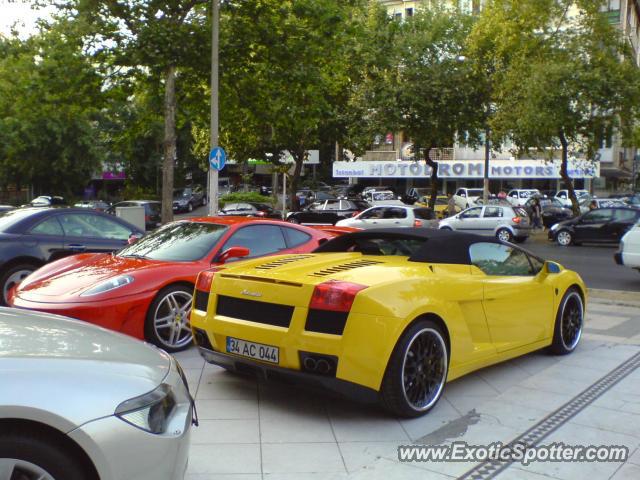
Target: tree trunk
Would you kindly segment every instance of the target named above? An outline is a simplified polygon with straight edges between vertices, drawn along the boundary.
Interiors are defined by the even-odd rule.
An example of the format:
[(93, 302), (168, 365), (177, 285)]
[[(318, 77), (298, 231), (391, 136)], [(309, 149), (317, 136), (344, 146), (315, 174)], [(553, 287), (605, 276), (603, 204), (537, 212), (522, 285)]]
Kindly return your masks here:
[[(433, 161), (430, 157), (430, 153), (434, 146), (430, 145), (425, 152), (425, 163), (431, 167), (431, 191), (428, 206), (430, 209), (435, 211), (435, 206), (436, 200), (438, 193), (439, 182), (438, 181), (438, 162)], [(419, 148), (416, 151), (417, 158), (419, 158)]]
[(164, 151), (163, 168), (162, 199), (162, 205), (161, 218), (163, 224), (173, 220), (173, 212), (172, 208), (173, 198), (174, 176), (174, 165), (176, 157), (176, 97), (175, 93), (176, 67), (172, 65), (168, 67), (165, 73), (165, 86), (164, 107), (165, 111), (164, 126), (164, 138), (163, 147)]
[(580, 208), (575, 192), (572, 179), (568, 173), (568, 142), (562, 130), (560, 130), (559, 137), (562, 148), (562, 154), (560, 174), (566, 189), (568, 190), (568, 195), (571, 202), (574, 215), (580, 215)]

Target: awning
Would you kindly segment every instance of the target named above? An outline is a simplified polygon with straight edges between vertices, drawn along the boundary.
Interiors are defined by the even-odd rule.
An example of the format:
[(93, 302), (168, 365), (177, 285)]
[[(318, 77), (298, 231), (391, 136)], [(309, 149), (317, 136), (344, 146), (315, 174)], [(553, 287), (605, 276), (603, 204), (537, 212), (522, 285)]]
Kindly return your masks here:
[(620, 179), (632, 179), (632, 174), (630, 171), (617, 168), (606, 168), (601, 166), (600, 173), (601, 177)]

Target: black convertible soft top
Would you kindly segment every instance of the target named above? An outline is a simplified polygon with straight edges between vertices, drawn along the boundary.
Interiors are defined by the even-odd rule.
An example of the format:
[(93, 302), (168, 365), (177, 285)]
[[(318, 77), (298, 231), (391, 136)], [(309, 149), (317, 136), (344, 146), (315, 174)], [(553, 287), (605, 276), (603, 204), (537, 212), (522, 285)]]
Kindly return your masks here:
[(361, 245), (368, 240), (383, 239), (395, 239), (419, 240), (424, 243), (409, 257), (409, 261), (429, 263), (463, 264), (470, 265), (469, 248), (472, 244), (480, 242), (502, 244), (497, 238), (490, 236), (484, 236), (454, 231), (419, 228), (390, 228), (388, 229), (374, 229), (341, 235), (325, 243), (316, 249), (313, 253), (338, 252), (349, 251), (352, 247)]

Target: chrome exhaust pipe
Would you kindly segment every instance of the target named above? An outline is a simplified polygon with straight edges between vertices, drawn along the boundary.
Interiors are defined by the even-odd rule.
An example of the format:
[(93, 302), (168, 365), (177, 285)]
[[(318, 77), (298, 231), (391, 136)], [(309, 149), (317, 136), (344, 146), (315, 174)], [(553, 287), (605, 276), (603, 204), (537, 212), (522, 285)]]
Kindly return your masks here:
[(316, 363), (316, 371), (321, 374), (328, 374), (331, 369), (331, 367), (328, 361), (324, 359), (319, 359)]
[(309, 371), (316, 371), (317, 367), (318, 366), (316, 360), (311, 357), (306, 357), (304, 360), (303, 364), (306, 370)]

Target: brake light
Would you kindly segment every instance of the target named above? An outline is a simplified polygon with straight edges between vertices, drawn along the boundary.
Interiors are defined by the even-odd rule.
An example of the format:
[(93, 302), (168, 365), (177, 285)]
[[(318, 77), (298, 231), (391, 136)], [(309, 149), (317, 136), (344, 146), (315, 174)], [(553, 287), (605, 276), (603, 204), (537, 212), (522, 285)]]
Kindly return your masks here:
[(215, 273), (223, 268), (213, 268), (211, 269), (203, 271), (198, 274), (196, 282), (196, 290), (206, 292), (210, 292)]
[(150, 215), (145, 215), (145, 222), (148, 222), (146, 223), (150, 222), (151, 218)]
[(517, 216), (512, 218), (512, 221), (517, 224), (520, 224), (521, 220), (522, 220), (521, 217), (520, 217)]
[(413, 225), (415, 227), (421, 227), (423, 226), (423, 222), (420, 220), (415, 219)]
[(320, 284), (315, 287), (308, 309), (326, 310), (340, 312), (349, 312), (358, 292), (368, 287), (367, 286), (349, 282), (331, 280)]

